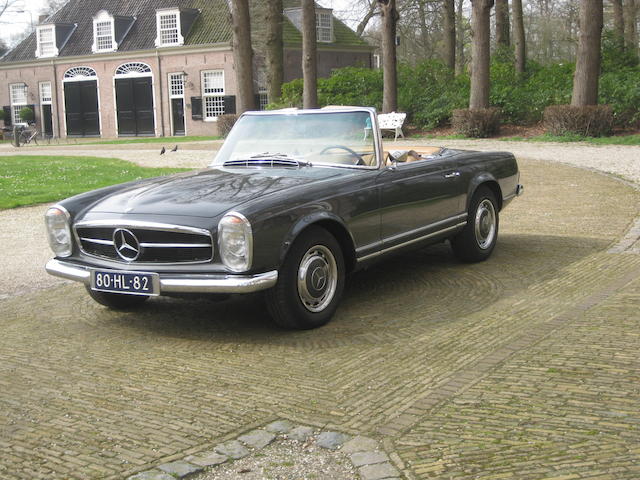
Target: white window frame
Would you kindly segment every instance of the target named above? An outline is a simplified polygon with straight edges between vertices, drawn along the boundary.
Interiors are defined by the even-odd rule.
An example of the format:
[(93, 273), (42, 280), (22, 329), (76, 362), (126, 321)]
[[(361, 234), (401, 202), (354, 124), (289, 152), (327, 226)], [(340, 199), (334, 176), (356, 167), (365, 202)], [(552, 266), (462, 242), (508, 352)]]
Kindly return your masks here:
[[(217, 121), (219, 115), (223, 115), (225, 112), (224, 108), (225, 86), (225, 77), (224, 70), (220, 69), (215, 70), (207, 70), (201, 72), (202, 107), (203, 120), (208, 122)], [(210, 88), (208, 92), (206, 78), (208, 74), (213, 74), (221, 79), (221, 83), (222, 87), (216, 87)], [(209, 113), (214, 113), (218, 113), (214, 115)]]
[[(181, 12), (177, 9), (164, 9), (156, 11), (156, 16), (157, 36), (155, 42), (155, 46), (159, 48), (162, 47), (171, 47), (184, 45), (184, 38), (181, 31)], [(168, 31), (170, 29), (162, 29), (162, 17), (175, 16), (176, 26), (175, 25), (176, 35), (176, 42), (163, 42), (162, 40), (164, 31)]]
[[(59, 53), (57, 46), (56, 31), (55, 25), (41, 25), (36, 27), (37, 48), (34, 55), (38, 58), (44, 58), (57, 57)], [(44, 48), (42, 42), (42, 34), (47, 31), (51, 31), (51, 40), (46, 44), (51, 44), (50, 49)]]
[[(10, 98), (12, 118), (13, 124), (17, 125), (26, 123), (21, 120), (19, 114), (21, 109), (28, 105), (28, 88), (27, 84), (23, 83), (14, 83), (9, 85), (10, 91)], [(18, 98), (17, 93), (20, 89), (23, 93)]]
[(39, 82), (39, 89), (40, 101), (41, 105), (52, 105), (52, 83), (49, 81), (45, 82)]
[[(103, 9), (93, 18), (93, 39), (92, 52), (95, 53), (112, 52), (117, 51), (118, 46), (115, 40), (115, 22), (113, 16)], [(99, 41), (98, 30), (98, 25), (108, 23), (110, 24), (110, 42), (109, 46), (101, 48), (101, 42)], [(101, 35), (99, 36), (105, 38), (107, 35)]]
[[(169, 73), (168, 76), (169, 96), (171, 99), (180, 98), (185, 99), (185, 78), (186, 76), (184, 72), (175, 72), (173, 73)], [(178, 81), (180, 86), (180, 93), (178, 93), (174, 90), (174, 86), (178, 85)]]
[(333, 43), (333, 16), (331, 12), (323, 11), (316, 11), (316, 32), (317, 42), (324, 43)]

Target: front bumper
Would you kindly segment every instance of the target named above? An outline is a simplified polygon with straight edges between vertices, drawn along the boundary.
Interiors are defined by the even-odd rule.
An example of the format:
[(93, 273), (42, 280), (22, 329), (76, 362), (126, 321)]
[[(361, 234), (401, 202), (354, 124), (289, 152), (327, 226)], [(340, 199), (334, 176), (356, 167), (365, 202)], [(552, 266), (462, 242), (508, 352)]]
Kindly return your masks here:
[[(172, 274), (164, 273), (160, 274), (160, 294), (167, 293), (250, 293), (270, 288), (276, 285), (278, 277), (278, 271), (271, 271), (259, 274), (249, 275), (203, 274)], [(51, 259), (46, 265), (45, 269), (49, 274), (67, 279), (81, 282), (88, 286), (91, 278), (91, 268), (55, 259)]]

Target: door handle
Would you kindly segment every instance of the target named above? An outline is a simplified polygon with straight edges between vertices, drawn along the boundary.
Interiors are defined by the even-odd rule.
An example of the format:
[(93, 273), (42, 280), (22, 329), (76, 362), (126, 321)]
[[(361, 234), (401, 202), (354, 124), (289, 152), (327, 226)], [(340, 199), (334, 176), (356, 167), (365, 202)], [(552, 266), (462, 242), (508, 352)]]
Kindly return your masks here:
[(444, 178), (453, 178), (458, 177), (462, 174), (458, 171), (456, 171), (451, 173), (445, 174), (444, 173)]

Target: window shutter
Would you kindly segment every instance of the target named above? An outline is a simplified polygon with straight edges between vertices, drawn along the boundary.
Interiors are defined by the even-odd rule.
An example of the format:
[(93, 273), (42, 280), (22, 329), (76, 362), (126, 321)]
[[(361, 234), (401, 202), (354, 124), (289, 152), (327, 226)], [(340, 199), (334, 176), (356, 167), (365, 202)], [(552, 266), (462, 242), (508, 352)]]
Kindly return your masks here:
[(234, 96), (225, 96), (224, 99), (224, 110), (225, 114), (235, 114), (236, 112), (236, 97)]
[(191, 101), (192, 119), (195, 120), (203, 120), (202, 97), (191, 97)]
[(257, 110), (261, 110), (260, 103), (260, 94), (256, 94), (254, 95), (254, 99), (255, 109)]
[(3, 107), (4, 115), (4, 125), (7, 127), (12, 125), (12, 111), (10, 106), (5, 106)]

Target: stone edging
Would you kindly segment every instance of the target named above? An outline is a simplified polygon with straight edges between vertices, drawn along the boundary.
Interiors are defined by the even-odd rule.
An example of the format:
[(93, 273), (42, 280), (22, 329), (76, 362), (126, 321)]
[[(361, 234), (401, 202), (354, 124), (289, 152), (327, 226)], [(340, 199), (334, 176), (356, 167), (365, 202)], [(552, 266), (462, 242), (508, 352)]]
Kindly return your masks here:
[(313, 437), (318, 446), (332, 450), (339, 450), (346, 455), (357, 470), (362, 480), (400, 480), (401, 473), (393, 466), (387, 454), (381, 447), (377, 440), (362, 436), (351, 436), (340, 432), (317, 430), (310, 426), (296, 425), (287, 420), (277, 420), (261, 428), (244, 433), (236, 438), (217, 445), (210, 451), (206, 451), (199, 454), (186, 456), (184, 459), (162, 464), (155, 468), (130, 476), (126, 480), (172, 480), (184, 478), (203, 471), (207, 468), (214, 468), (225, 463), (246, 457), (266, 447), (279, 438), (303, 442)]

